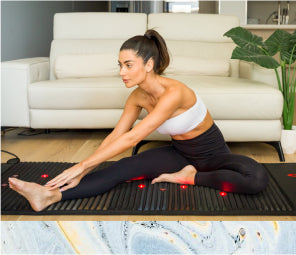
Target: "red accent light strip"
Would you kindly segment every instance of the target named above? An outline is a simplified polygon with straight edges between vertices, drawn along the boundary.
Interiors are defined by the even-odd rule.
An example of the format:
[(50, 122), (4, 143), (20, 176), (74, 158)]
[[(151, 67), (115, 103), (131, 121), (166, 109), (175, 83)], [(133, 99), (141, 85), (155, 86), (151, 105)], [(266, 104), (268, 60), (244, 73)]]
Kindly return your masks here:
[(141, 180), (145, 179), (145, 177), (143, 176), (139, 176), (141, 177), (137, 177), (130, 179), (130, 181)]
[(296, 173), (290, 173), (292, 174), (288, 174), (287, 176), (292, 177), (296, 177)]

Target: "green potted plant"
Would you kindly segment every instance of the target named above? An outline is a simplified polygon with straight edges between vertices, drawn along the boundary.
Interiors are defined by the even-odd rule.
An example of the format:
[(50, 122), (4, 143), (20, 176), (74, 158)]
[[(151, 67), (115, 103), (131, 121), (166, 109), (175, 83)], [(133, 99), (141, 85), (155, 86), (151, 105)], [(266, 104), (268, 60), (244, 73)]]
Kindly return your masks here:
[[(296, 76), (296, 65), (292, 65), (296, 60), (296, 30), (291, 34), (286, 31), (278, 29), (267, 39), (264, 42), (262, 37), (253, 34), (249, 31), (241, 27), (235, 27), (226, 32), (224, 36), (230, 37), (237, 46), (232, 53), (232, 59), (240, 59), (249, 62), (253, 62), (265, 68), (274, 69), (278, 84), (278, 87), (282, 94), (284, 103), (283, 107), (282, 118), (283, 129), (281, 143), (285, 153), (296, 153), (296, 128), (293, 124), (295, 98)], [(279, 63), (275, 58), (276, 53), (279, 53)], [(289, 138), (285, 138), (288, 133)]]

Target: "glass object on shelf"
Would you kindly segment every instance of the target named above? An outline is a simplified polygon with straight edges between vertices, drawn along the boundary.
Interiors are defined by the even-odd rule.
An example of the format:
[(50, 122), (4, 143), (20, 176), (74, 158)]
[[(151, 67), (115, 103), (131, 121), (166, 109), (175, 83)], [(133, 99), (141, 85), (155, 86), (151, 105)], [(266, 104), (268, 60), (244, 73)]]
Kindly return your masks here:
[(279, 25), (289, 25), (296, 24), (296, 0), (290, 1), (283, 0), (281, 1), (273, 1), (248, 1), (247, 8), (248, 24), (253, 24), (254, 19), (258, 19), (258, 24)]
[(283, 24), (288, 24), (289, 22), (289, 17), (290, 1), (287, 1), (287, 8), (281, 8), (281, 3), (279, 0), (278, 5), (278, 10), (271, 13), (269, 17), (267, 18), (266, 23), (268, 23), (271, 17), (272, 22), (276, 22), (278, 25)]
[(199, 0), (165, 0), (165, 12), (174, 13), (198, 13), (199, 11)]

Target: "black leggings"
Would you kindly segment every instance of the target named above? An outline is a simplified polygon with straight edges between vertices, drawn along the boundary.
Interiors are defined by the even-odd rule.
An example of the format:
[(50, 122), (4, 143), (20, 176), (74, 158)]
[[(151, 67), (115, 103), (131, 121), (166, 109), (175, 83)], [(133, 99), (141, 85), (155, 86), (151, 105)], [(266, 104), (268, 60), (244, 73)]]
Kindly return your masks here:
[(235, 192), (249, 194), (255, 194), (262, 190), (267, 186), (268, 180), (268, 176), (264, 167), (253, 159), (240, 155), (232, 154), (226, 144), (222, 134), (217, 126), (214, 123), (211, 128), (199, 136), (195, 138), (187, 140), (172, 140), (171, 145), (148, 150), (130, 157), (124, 158), (101, 170), (86, 175), (76, 187), (62, 192), (62, 200), (95, 196), (105, 192), (120, 183), (135, 178), (153, 179), (164, 173), (171, 173), (176, 172), (188, 165), (193, 165), (197, 170), (195, 177), (195, 185), (206, 186), (228, 192)]

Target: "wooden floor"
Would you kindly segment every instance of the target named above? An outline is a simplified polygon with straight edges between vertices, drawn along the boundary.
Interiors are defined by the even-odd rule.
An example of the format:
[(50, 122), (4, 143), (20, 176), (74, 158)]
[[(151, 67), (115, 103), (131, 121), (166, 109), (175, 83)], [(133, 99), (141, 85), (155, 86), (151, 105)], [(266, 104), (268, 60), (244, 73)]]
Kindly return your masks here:
[[(111, 130), (53, 130), (48, 134), (43, 133), (35, 136), (23, 136), (18, 134), (29, 129), (19, 128), (15, 128), (7, 131), (1, 135), (1, 149), (6, 150), (17, 155), (24, 162), (34, 161), (65, 162), (78, 162), (91, 155), (110, 131)], [(105, 220), (117, 221), (126, 220), (182, 220), (186, 221), (199, 220), (235, 220), (239, 221), (244, 220), (250, 221), (255, 220), (296, 220), (296, 216), (217, 216), (127, 216), (50, 216), (28, 216), (23, 215), (19, 216), (2, 216), (2, 220), (7, 220), (11, 221), (20, 220), (34, 220), (41, 221), (45, 220), (56, 221), (82, 221), (86, 220), (90, 221)], [(280, 163), (276, 150), (270, 145), (263, 143), (228, 143), (232, 152), (248, 156), (256, 160), (261, 163)], [(152, 142), (143, 146), (140, 151), (157, 146), (166, 144), (168, 142)], [(124, 153), (111, 159), (113, 161), (118, 160), (123, 157), (130, 156), (133, 151), (130, 149)], [(296, 154), (285, 155), (286, 162), (296, 162)], [(4, 163), (13, 156), (1, 152), (1, 162)]]

